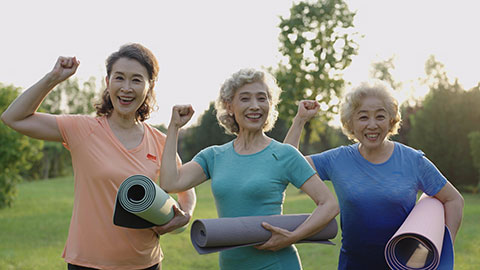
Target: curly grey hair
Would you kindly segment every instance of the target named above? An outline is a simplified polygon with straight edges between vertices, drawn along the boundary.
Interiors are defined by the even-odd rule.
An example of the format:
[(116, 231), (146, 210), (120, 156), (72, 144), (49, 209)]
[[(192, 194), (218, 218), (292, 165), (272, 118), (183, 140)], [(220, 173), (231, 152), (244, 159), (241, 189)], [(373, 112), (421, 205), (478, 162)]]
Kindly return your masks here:
[(267, 96), (270, 102), (270, 109), (264, 126), (263, 131), (268, 132), (273, 128), (278, 116), (277, 106), (280, 100), (281, 89), (278, 86), (275, 78), (269, 73), (265, 71), (262, 71), (251, 68), (246, 68), (238, 71), (225, 81), (221, 87), (219, 95), (215, 103), (216, 115), (219, 124), (224, 127), (227, 134), (232, 134), (237, 135), (239, 131), (239, 127), (233, 115), (228, 114), (227, 107), (232, 101), (235, 94), (238, 89), (247, 84), (257, 82), (263, 82), (267, 87)]
[(377, 97), (383, 102), (390, 117), (390, 129), (387, 134), (387, 138), (398, 133), (401, 122), (401, 116), (397, 99), (392, 94), (393, 90), (387, 85), (381, 81), (375, 80), (376, 81), (364, 82), (361, 83), (346, 94), (340, 106), (340, 118), (342, 125), (342, 131), (348, 138), (354, 141), (357, 141), (353, 133), (353, 115), (355, 111), (362, 104), (362, 100), (366, 97)]

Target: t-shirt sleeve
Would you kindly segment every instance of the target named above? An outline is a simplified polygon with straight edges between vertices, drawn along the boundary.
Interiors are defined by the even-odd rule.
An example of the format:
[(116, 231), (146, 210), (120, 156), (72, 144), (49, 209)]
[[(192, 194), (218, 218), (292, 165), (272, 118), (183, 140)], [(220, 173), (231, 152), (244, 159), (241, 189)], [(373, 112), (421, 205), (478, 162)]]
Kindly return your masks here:
[(310, 157), (312, 160), (316, 170), (319, 176), (322, 180), (330, 180), (329, 170), (330, 164), (330, 160), (333, 153), (333, 149), (321, 153), (310, 155)]
[(211, 176), (210, 173), (211, 169), (212, 166), (211, 161), (213, 157), (213, 152), (211, 147), (209, 147), (202, 150), (198, 153), (196, 154), (192, 160), (193, 161), (198, 163), (202, 168), (208, 180)]
[(67, 149), (72, 149), (80, 142), (90, 134), (92, 133), (93, 129), (92, 124), (94, 120), (96, 122), (95, 118), (89, 116), (81, 115), (57, 115), (56, 118), (57, 124), (61, 133), (63, 139), (63, 143)]
[(290, 145), (288, 145), (290, 149), (288, 154), (289, 158), (289, 163), (285, 168), (287, 175), (288, 179), (295, 187), (299, 188), (311, 177), (315, 174), (315, 170), (313, 169), (305, 158), (298, 150), (293, 147), (290, 148)]
[(419, 173), (420, 177), (419, 182), (419, 188), (425, 193), (430, 196), (433, 196), (439, 192), (443, 188), (447, 181), (447, 180), (431, 161), (427, 158), (423, 154), (419, 156)]

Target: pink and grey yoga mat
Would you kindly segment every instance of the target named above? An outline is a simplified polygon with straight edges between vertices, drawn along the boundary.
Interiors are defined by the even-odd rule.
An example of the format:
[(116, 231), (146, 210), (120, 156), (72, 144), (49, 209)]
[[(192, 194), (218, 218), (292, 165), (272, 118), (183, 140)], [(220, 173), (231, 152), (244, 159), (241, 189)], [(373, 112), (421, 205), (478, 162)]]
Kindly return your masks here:
[[(258, 245), (267, 241), (271, 237), (271, 232), (263, 228), (261, 224), (265, 222), (277, 227), (292, 231), (305, 221), (310, 216), (307, 214), (292, 214), (288, 215), (251, 216), (227, 218), (207, 219), (197, 219), (192, 223), (191, 232), (191, 240), (193, 245), (199, 254), (206, 254), (239, 247)], [(338, 230), (337, 222), (334, 218), (323, 230), (314, 235), (300, 241), (298, 243), (312, 243), (333, 244), (330, 240), (336, 237)]]
[(393, 270), (434, 270), (453, 270), (454, 260), (454, 253), (452, 240), (448, 229), (445, 224), (444, 211), (443, 204), (435, 198), (427, 196), (423, 194), (413, 209), (404, 222), (387, 244), (385, 250), (385, 257), (388, 264)]

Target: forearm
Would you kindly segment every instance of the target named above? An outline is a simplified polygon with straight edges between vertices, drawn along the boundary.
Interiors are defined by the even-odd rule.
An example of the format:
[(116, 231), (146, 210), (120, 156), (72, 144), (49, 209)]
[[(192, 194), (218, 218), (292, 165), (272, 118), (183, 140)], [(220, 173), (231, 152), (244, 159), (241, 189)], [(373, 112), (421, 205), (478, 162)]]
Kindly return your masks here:
[(194, 215), (193, 214), (196, 204), (196, 195), (195, 190), (196, 189), (192, 188), (188, 190), (183, 192), (178, 193), (178, 201), (182, 210), (190, 215), (190, 217)]
[(454, 242), (459, 229), (462, 221), (463, 213), (464, 202), (462, 197), (458, 198), (458, 199), (445, 202), (444, 204), (445, 214), (445, 222), (451, 233), (452, 239)]
[(169, 125), (167, 132), (166, 140), (162, 155), (162, 159), (160, 173), (160, 178), (159, 182), (161, 188), (168, 192), (174, 191), (176, 190), (175, 185), (177, 183), (179, 176), (176, 157), (179, 128), (173, 125)]
[(293, 237), (294, 242), (297, 242), (308, 237), (317, 233), (326, 227), (331, 220), (337, 216), (339, 212), (339, 208), (338, 203), (334, 200), (330, 200), (326, 202), (318, 205), (317, 206), (308, 219), (293, 231)]
[(298, 149), (301, 135), (303, 129), (306, 122), (306, 120), (295, 117), (290, 128), (287, 133), (286, 138), (285, 136), (284, 142), (293, 146)]
[(54, 82), (49, 74), (47, 74), (41, 79), (36, 83), (21, 94), (13, 101), (7, 109), (2, 115), (2, 121), (6, 124), (10, 126), (15, 125), (15, 122), (21, 121), (34, 114), (44, 99), (48, 94), (58, 83)]

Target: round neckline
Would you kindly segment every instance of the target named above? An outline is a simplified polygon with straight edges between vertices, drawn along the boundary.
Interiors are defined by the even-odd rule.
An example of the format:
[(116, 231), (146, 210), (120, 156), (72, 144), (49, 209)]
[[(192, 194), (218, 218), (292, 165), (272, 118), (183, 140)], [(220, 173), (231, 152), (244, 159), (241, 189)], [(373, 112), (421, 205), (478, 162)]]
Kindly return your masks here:
[(393, 141), (392, 142), (394, 146), (393, 150), (391, 154), (386, 161), (379, 163), (375, 163), (371, 162), (364, 157), (360, 152), (359, 147), (360, 143), (356, 143), (355, 146), (355, 152), (357, 156), (358, 156), (367, 163), (371, 165), (378, 166), (383, 165), (387, 163), (392, 159), (394, 155), (397, 150), (397, 143)]
[(231, 141), (230, 144), (233, 151), (235, 155), (236, 155), (240, 157), (248, 157), (260, 154), (265, 151), (269, 148), (270, 148), (274, 141), (273, 137), (272, 139), (271, 137), (270, 141), (267, 146), (257, 152), (249, 154), (240, 154), (235, 150), (234, 145), (234, 140)]

